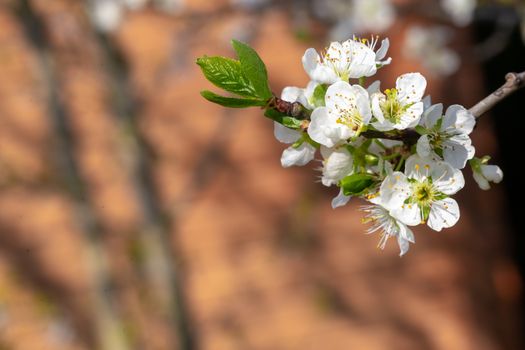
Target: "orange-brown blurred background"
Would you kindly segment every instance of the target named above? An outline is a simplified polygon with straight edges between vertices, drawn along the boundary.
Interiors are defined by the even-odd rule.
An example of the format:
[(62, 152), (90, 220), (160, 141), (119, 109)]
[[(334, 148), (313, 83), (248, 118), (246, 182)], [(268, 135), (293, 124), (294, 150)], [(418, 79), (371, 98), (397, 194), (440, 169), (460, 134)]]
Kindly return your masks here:
[[(241, 1), (190, 0), (125, 9), (111, 28), (98, 24), (91, 11), (93, 2), (72, 0), (1, 0), (0, 5), (0, 349), (34, 350), (89, 349), (315, 350), (378, 349), (524, 349), (522, 309), (522, 241), (511, 217), (522, 207), (510, 165), (517, 153), (509, 143), (509, 125), (501, 122), (508, 112), (482, 117), (473, 137), (479, 155), (492, 154), (511, 180), (507, 193), (503, 184), (481, 192), (466, 169), (467, 186), (457, 197), (463, 214), (458, 225), (439, 234), (419, 226), (415, 231), (417, 244), (401, 259), (394, 241), (383, 251), (376, 248), (378, 237), (365, 235), (358, 200), (333, 211), (329, 202), (338, 190), (317, 183), (317, 163), (304, 168), (282, 169), (279, 160), (284, 147), (273, 138), (273, 124), (256, 109), (228, 110), (202, 100), (198, 91), (213, 88), (201, 75), (194, 58), (205, 54), (233, 56), (228, 40), (239, 37), (256, 48), (268, 67), (273, 92), (279, 93), (286, 85), (305, 86), (308, 81), (300, 60), (307, 47), (325, 47), (333, 22), (311, 15), (311, 1), (269, 1), (245, 6)], [(379, 72), (385, 88), (392, 85), (399, 74), (419, 70), (427, 77), (433, 102), (459, 103), (469, 107), (503, 81), (504, 72), (524, 69), (523, 44), (516, 33), (508, 36), (503, 48), (481, 61), (479, 47), (493, 34), (490, 17), (466, 27), (450, 26), (438, 17), (418, 12), (413, 6), (433, 6), (432, 1), (395, 1), (402, 7), (390, 28), (382, 35), (390, 38), (393, 63)], [(412, 26), (448, 26), (451, 32), (449, 45), (462, 61), (458, 70), (447, 76), (433, 72), (403, 46), (407, 30)], [(515, 113), (524, 96), (522, 91), (507, 103)], [(98, 20), (116, 18), (109, 7)], [(497, 61), (503, 51), (509, 59)]]

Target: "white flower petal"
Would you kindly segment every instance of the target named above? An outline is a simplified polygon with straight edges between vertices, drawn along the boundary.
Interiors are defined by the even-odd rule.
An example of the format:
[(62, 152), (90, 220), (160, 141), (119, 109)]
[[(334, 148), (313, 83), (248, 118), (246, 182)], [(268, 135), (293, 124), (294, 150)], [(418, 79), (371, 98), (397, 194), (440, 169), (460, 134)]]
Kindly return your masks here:
[(422, 101), (424, 105), (424, 110), (427, 110), (432, 104), (431, 96), (429, 95), (428, 95), (424, 97)]
[(363, 124), (366, 125), (368, 124), (372, 117), (372, 114), (370, 106), (370, 102), (368, 92), (364, 88), (359, 85), (352, 85), (350, 90), (356, 97), (356, 101), (357, 109), (363, 119)]
[(281, 99), (288, 102), (292, 102), (292, 103), (297, 101), (303, 93), (304, 90), (300, 88), (296, 87), (285, 87), (282, 92), (281, 95)]
[(444, 228), (449, 228), (456, 224), (459, 219), (460, 215), (459, 208), (457, 203), (454, 199), (450, 198), (446, 198), (444, 199), (433, 203), (431, 207), (427, 224), (429, 227), (436, 231), (440, 231)]
[(371, 96), (376, 93), (379, 93), (380, 91), (380, 85), (381, 83), (378, 79), (368, 86), (367, 91), (369, 95), (370, 96)]
[(400, 236), (397, 236), (397, 240), (399, 248), (400, 248), (400, 252), (399, 256), (403, 256), (404, 255), (408, 252), (409, 248), (409, 242), (405, 239)]
[(475, 154), (475, 147), (471, 145), (467, 145), (466, 147), (468, 152), (468, 158), (469, 160), (473, 158)]
[(466, 109), (461, 106), (459, 106), (463, 108), (458, 109), (457, 114), (455, 125), (454, 124), (455, 129), (463, 134), (470, 134), (473, 130), (476, 124), (476, 120), (474, 116)]
[(303, 166), (310, 162), (314, 158), (316, 149), (313, 146), (306, 142), (303, 142), (300, 146), (296, 148), (291, 146), (284, 150), (281, 159), (281, 165), (286, 168), (292, 166)]
[(336, 41), (330, 43), (330, 45), (327, 50), (325, 56), (325, 60), (329, 60), (330, 64), (334, 66), (336, 71), (342, 72), (346, 69), (348, 64), (347, 59), (348, 55), (347, 50), (345, 43), (341, 43)]
[(387, 119), (382, 120), (384, 121), (378, 121), (371, 124), (379, 131), (390, 131), (394, 129), (395, 125)]
[(488, 180), (492, 182), (497, 183), (501, 182), (503, 178), (503, 173), (500, 167), (496, 165), (481, 165), (481, 171), (483, 176)]
[(317, 106), (313, 106), (310, 101), (313, 96), (315, 90), (319, 84), (318, 82), (314, 81), (310, 81), (307, 86), (304, 90), (301, 96), (300, 95), (298, 101), (302, 104), (307, 108), (313, 110)]
[(433, 175), (433, 171), (440, 164), (430, 158), (424, 157), (419, 156), (418, 154), (414, 154), (407, 159), (405, 165), (405, 173), (409, 178), (414, 179), (418, 181), (423, 181)]
[(443, 159), (455, 169), (463, 169), (465, 166), (469, 156), (469, 151), (466, 146), (456, 141), (452, 140), (446, 140), (443, 144)]
[(382, 40), (380, 48), (376, 51), (376, 61), (379, 61), (383, 59), (386, 55), (389, 48), (390, 43), (388, 38), (386, 38)]
[(323, 159), (326, 159), (337, 149), (333, 148), (327, 147), (323, 145), (321, 145), (320, 149), (321, 157), (322, 155)]
[(394, 208), (391, 211), (392, 216), (393, 216), (401, 222), (407, 225), (414, 226), (420, 224), (422, 218), (420, 208), (415, 204), (402, 204)]
[(430, 106), (427, 110), (426, 108), (425, 112), (424, 112), (422, 120), (424, 125), (427, 129), (431, 129), (435, 126), (437, 122), (441, 117), (443, 113), (443, 105), (441, 103)]
[(416, 148), (417, 154), (421, 157), (425, 158), (429, 157), (433, 153), (432, 148), (430, 144), (428, 135), (423, 135), (418, 139)]
[[(371, 98), (372, 111), (373, 115), (377, 120), (378, 121), (377, 125), (382, 125), (385, 120), (385, 118), (382, 110), (380, 106), (381, 103), (386, 99), (385, 95), (379, 92), (372, 95)], [(374, 126), (375, 128), (375, 123)]]
[(326, 107), (330, 110), (339, 112), (344, 109), (347, 109), (351, 104), (355, 104), (356, 97), (351, 88), (351, 86), (348, 82), (340, 81), (333, 84), (328, 88), (325, 96), (326, 102)]
[(343, 206), (347, 204), (351, 198), (351, 196), (348, 196), (344, 194), (342, 189), (340, 189), (339, 194), (335, 197), (332, 200), (331, 205), (333, 209)]
[(401, 130), (414, 127), (419, 123), (421, 116), (423, 112), (423, 102), (417, 102), (411, 106), (402, 114), (400, 118), (400, 122), (396, 128), (396, 129)]
[(321, 64), (321, 60), (319, 54), (312, 47), (305, 52), (303, 56), (302, 61), (304, 69), (312, 80), (321, 83), (331, 84), (339, 80), (339, 78), (333, 69)]
[(473, 177), (476, 182), (480, 188), (480, 189), (485, 190), (489, 190), (491, 187), (489, 181), (481, 174), (479, 172), (473, 171)]
[(336, 144), (330, 136), (326, 132), (331, 130), (329, 130), (330, 118), (328, 115), (328, 109), (325, 107), (319, 107), (314, 110), (311, 115), (311, 121), (308, 128), (308, 134), (312, 140), (320, 144), (328, 147), (332, 147)]
[(408, 241), (412, 243), (415, 243), (415, 237), (411, 229), (409, 228), (405, 225), (401, 223), (398, 223), (399, 229), (400, 229), (399, 234), (399, 236)]
[(348, 74), (349, 78), (355, 78), (368, 77), (373, 75), (377, 72), (376, 63), (376, 56), (375, 52), (371, 50), (368, 46), (362, 43), (352, 40), (350, 40), (344, 43), (349, 43), (349, 51), (351, 55), (350, 60), (350, 65), (348, 70)]
[(448, 107), (442, 121), (441, 130), (444, 131), (456, 124), (458, 113), (462, 110), (464, 110), (464, 107), (460, 105), (455, 104)]
[(324, 160), (323, 165), (323, 173), (321, 181), (325, 186), (330, 186), (339, 182), (343, 178), (348, 175), (352, 173), (353, 169), (353, 159), (351, 155), (346, 148), (342, 147), (335, 150)]
[(388, 209), (400, 207), (409, 196), (410, 194), (410, 186), (405, 175), (400, 172), (393, 172), (384, 179), (380, 187), (380, 191), (381, 203)]
[(312, 76), (315, 70), (319, 64), (321, 59), (320, 58), (319, 54), (317, 52), (314, 48), (310, 48), (305, 51), (305, 52), (302, 58), (302, 60), (303, 66), (308, 75), (313, 79)]
[(407, 104), (421, 101), (425, 91), (427, 83), (425, 78), (419, 73), (408, 73), (400, 76), (396, 81), (396, 88), (398, 91), (398, 99), (403, 105)]
[[(433, 176), (435, 188), (441, 192), (447, 195), (452, 195), (456, 193), (464, 187), (465, 183), (464, 177), (462, 171), (457, 169), (454, 169), (449, 165), (443, 162), (439, 162), (443, 164), (441, 164), (442, 170), (436, 169)], [(448, 169), (444, 170), (445, 167), (448, 167)]]
[(296, 142), (301, 136), (301, 132), (288, 128), (281, 124), (276, 122), (274, 122), (274, 135), (277, 140), (283, 143), (290, 144)]

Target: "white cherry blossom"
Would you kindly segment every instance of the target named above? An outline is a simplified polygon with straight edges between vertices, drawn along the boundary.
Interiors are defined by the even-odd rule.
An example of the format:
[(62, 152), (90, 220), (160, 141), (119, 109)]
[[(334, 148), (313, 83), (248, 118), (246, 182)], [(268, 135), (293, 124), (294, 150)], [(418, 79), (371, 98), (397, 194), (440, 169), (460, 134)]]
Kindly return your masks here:
[(409, 73), (399, 76), (396, 82), (396, 88), (386, 90), (384, 94), (379, 92), (372, 95), (372, 112), (377, 121), (371, 124), (378, 130), (383, 131), (388, 131), (394, 129), (402, 130), (417, 125), (423, 112), (424, 105), (422, 100), (427, 84), (426, 79), (419, 73)]
[(352, 156), (346, 147), (329, 148), (321, 146), (320, 150), (324, 160), (323, 161), (321, 183), (326, 186), (336, 185), (342, 179), (353, 172), (353, 158)]
[(471, 167), (472, 165), (473, 177), (478, 185), (482, 190), (490, 190), (490, 182), (497, 183), (501, 182), (503, 178), (503, 173), (500, 167), (496, 165), (489, 165), (485, 163), (488, 161), (488, 156), (484, 159), (479, 159), (475, 158), (470, 161)]
[(362, 207), (362, 210), (367, 213), (367, 214), (363, 220), (366, 223), (371, 223), (372, 225), (367, 231), (368, 234), (373, 233), (380, 230), (380, 240), (377, 246), (381, 249), (384, 249), (389, 238), (392, 237), (396, 237), (400, 250), (400, 256), (403, 256), (409, 249), (409, 243), (415, 243), (415, 238), (413, 233), (408, 226), (404, 224), (391, 215), (388, 210), (380, 205), (371, 205)]
[(372, 116), (370, 108), (368, 91), (358, 85), (351, 85), (346, 82), (340, 81), (330, 86), (326, 93), (325, 99), (326, 107), (320, 107), (315, 109), (311, 116), (311, 122), (308, 128), (308, 133), (312, 140), (327, 147), (333, 147), (344, 142), (350, 138), (359, 135), (363, 127), (368, 124)]
[(449, 197), (459, 191), (464, 185), (464, 179), (460, 170), (454, 169), (445, 162), (422, 158), (417, 155), (413, 155), (406, 160), (405, 173), (395, 172), (385, 178), (380, 188), (380, 201), (389, 210), (390, 214), (406, 225), (414, 226), (426, 222), (429, 227), (437, 231), (453, 226), (460, 218), (459, 208), (456, 201)]
[(467, 160), (471, 159), (475, 153), (475, 149), (472, 144), (469, 134), (472, 132), (476, 122), (475, 118), (470, 112), (460, 105), (453, 105), (448, 108), (444, 116), (442, 115), (443, 109), (443, 104), (436, 104), (426, 110), (421, 121), (421, 130), (424, 134), (419, 139), (417, 143), (417, 153), (422, 157), (433, 157), (443, 159), (454, 168), (461, 169), (465, 167)]
[(324, 84), (332, 84), (338, 81), (347, 81), (351, 78), (369, 77), (375, 74), (377, 70), (376, 63), (376, 54), (367, 44), (357, 40), (348, 40), (343, 42), (332, 42), (324, 54), (319, 55), (314, 48), (307, 49), (302, 59), (303, 67), (312, 80)]

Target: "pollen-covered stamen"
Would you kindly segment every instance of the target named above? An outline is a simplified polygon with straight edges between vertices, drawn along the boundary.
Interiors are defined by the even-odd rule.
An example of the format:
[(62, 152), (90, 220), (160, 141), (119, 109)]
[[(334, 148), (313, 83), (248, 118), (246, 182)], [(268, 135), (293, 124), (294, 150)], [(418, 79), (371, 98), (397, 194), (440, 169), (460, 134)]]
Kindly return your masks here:
[(386, 98), (380, 103), (380, 107), (382, 112), (386, 119), (395, 124), (400, 122), (402, 116), (410, 106), (410, 104), (402, 105), (398, 99), (398, 91), (394, 88), (385, 90)]
[(339, 117), (336, 122), (339, 124), (345, 125), (345, 126), (354, 131), (359, 131), (363, 125), (363, 119), (359, 112), (355, 109), (353, 110), (344, 110)]
[(370, 39), (364, 38), (359, 38), (354, 35), (353, 37), (353, 41), (359, 42), (369, 46), (367, 47), (374, 51), (376, 46), (379, 41), (379, 36), (377, 35), (375, 36), (371, 35)]
[(363, 220), (363, 223), (370, 223), (371, 227), (367, 231), (368, 234), (381, 230), (380, 239), (378, 243), (377, 248), (384, 249), (389, 238), (398, 234), (399, 232), (399, 227), (395, 220), (390, 215), (387, 210), (379, 206), (365, 206), (361, 208), (367, 214)]
[(335, 123), (341, 124), (356, 132), (357, 132), (364, 126), (363, 118), (358, 109), (354, 98), (344, 94), (336, 93), (335, 96), (343, 101), (343, 105), (335, 104), (335, 108), (333, 111), (329, 111), (330, 114), (335, 113), (338, 117)]
[(344, 81), (349, 80), (349, 68), (351, 64), (351, 54), (350, 50), (346, 47), (342, 46), (336, 47), (335, 45), (331, 45), (330, 47), (323, 50), (320, 55), (320, 63), (321, 63), (329, 67)]

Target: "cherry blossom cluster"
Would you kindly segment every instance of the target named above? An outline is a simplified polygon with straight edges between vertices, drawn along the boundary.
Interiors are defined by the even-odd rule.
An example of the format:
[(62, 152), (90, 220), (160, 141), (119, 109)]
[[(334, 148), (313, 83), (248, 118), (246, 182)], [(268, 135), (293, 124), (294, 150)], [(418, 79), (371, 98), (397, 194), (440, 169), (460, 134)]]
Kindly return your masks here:
[[(372, 224), (368, 232), (381, 231), (379, 247), (383, 248), (390, 237), (396, 237), (402, 255), (408, 251), (410, 243), (416, 242), (410, 227), (425, 224), (437, 232), (455, 225), (460, 217), (459, 204), (451, 197), (464, 187), (463, 169), (469, 161), (475, 178), (481, 189), (489, 189), (489, 182), (499, 183), (502, 179), (502, 171), (498, 166), (486, 164), (489, 158), (475, 159), (475, 149), (469, 136), (477, 120), (464, 106), (452, 105), (445, 109), (442, 104), (431, 104), (429, 97), (424, 98), (427, 81), (421, 73), (407, 73), (397, 77), (396, 86), (381, 91), (379, 80), (365, 87), (364, 81), (390, 62), (390, 58), (385, 59), (389, 45), (388, 39), (384, 39), (376, 51), (377, 40), (359, 40), (355, 38), (344, 42), (332, 42), (324, 54), (308, 49), (302, 58), (303, 66), (311, 80), (306, 88), (286, 87), (280, 98), (291, 103), (298, 102), (312, 111), (310, 123), (301, 130), (294, 130), (275, 122), (275, 137), (281, 142), (291, 144), (281, 155), (282, 167), (303, 166), (315, 158), (318, 148), (322, 158), (321, 181), (324, 186), (340, 186), (339, 194), (332, 201), (333, 208), (345, 205), (353, 196), (364, 200), (369, 204), (361, 208), (366, 214), (364, 221)], [(388, 139), (394, 135), (408, 135), (415, 132), (412, 145), (401, 137), (397, 140)], [(365, 137), (370, 130), (384, 132), (385, 138)], [(317, 97), (317, 91), (325, 91), (324, 98)]]
[(326, 187), (337, 186), (340, 192), (332, 201), (332, 208), (345, 206), (354, 196), (367, 204), (360, 207), (364, 213), (364, 222), (370, 224), (368, 233), (380, 231), (379, 247), (383, 249), (390, 237), (396, 237), (402, 256), (416, 240), (411, 227), (424, 224), (436, 231), (451, 227), (458, 222), (460, 215), (458, 203), (451, 197), (464, 187), (465, 181), (462, 171), (468, 163), (472, 169), (475, 180), (483, 190), (490, 189), (490, 182), (499, 183), (504, 175), (498, 166), (488, 164), (489, 157), (476, 158), (470, 135), (476, 125), (476, 117), (465, 108), (457, 104), (446, 107), (441, 104), (432, 104), (429, 96), (424, 97), (428, 81), (419, 72), (409, 72), (398, 77), (394, 86), (382, 90), (379, 80), (367, 84), (378, 70), (390, 64), (392, 59), (387, 56), (390, 40), (373, 37), (369, 40), (354, 38), (341, 42), (333, 42), (321, 54), (311, 47), (302, 56), (302, 64), (310, 79), (306, 87), (286, 87), (279, 98), (271, 93), (265, 66), (255, 51), (246, 44), (234, 40), (232, 44), (239, 58), (235, 60), (223, 57), (201, 57), (197, 61), (207, 79), (215, 85), (240, 97), (221, 96), (209, 91), (200, 92), (209, 101), (228, 107), (241, 108), (256, 106), (265, 109), (265, 116), (274, 120), (274, 135), (280, 142), (291, 145), (282, 152), (281, 163), (283, 167), (304, 166), (316, 158), (321, 158), (320, 181)]

